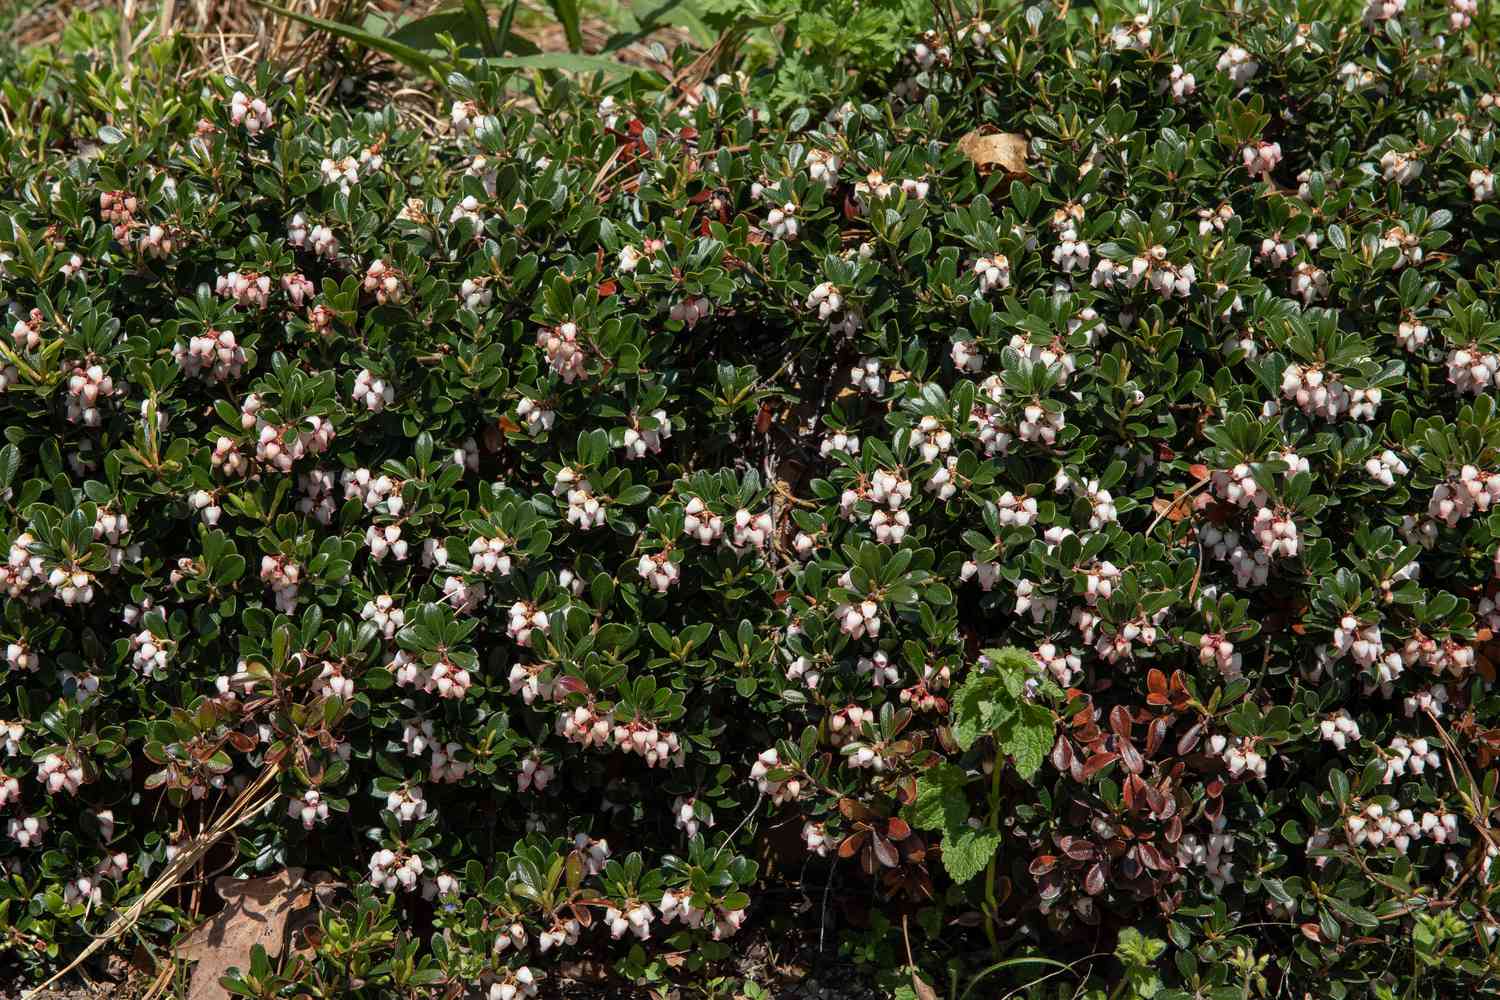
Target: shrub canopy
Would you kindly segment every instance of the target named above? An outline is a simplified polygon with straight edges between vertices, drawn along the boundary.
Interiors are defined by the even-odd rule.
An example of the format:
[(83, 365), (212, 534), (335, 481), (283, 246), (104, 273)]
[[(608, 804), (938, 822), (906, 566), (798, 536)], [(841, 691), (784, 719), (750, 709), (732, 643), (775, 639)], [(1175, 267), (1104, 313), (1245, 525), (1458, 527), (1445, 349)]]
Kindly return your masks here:
[[(1496, 77), (1463, 5), (1318, 21), (1186, 4), (1120, 12), (1034, 7), (938, 24), (889, 77), (867, 77), (865, 104), (782, 111), (757, 79), (728, 76), (682, 91), (599, 79), (517, 100), (509, 71), (468, 64), (449, 81), (440, 128), (392, 108), (322, 107), (269, 72), (187, 93), (47, 58), (4, 69), (0, 161), (0, 424), (6, 682), (0, 692), (0, 903), (14, 952), (37, 978), (78, 951), (241, 794), (271, 797), (216, 855), (235, 877), (324, 868), (349, 887), (281, 978), (262, 962), (245, 989), (532, 991), (570, 952), (599, 949), (630, 979), (658, 981), (726, 955), (747, 935), (833, 922), (845, 956), (912, 989), (907, 962), (961, 986), (998, 956), (1085, 963), (1034, 990), (1072, 992), (1091, 969), (1122, 996), (1442, 996), (1495, 983), (1499, 710), (1490, 655), (1500, 537), (1500, 323), (1494, 315)], [(146, 927), (162, 936), (191, 923), (185, 893), (150, 909)], [(1049, 970), (1024, 964), (988, 974), (984, 990)]]

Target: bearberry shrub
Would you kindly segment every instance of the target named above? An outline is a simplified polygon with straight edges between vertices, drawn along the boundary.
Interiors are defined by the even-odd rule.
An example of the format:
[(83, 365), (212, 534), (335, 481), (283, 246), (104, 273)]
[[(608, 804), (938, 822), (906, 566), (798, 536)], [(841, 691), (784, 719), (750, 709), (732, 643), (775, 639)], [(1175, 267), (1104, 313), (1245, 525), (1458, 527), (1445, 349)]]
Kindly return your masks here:
[[(99, 933), (237, 798), (268, 788), (215, 856), (240, 878), (292, 867), (328, 870), (345, 888), (280, 974), (259, 955), (242, 989), (531, 996), (570, 954), (604, 954), (628, 980), (689, 977), (757, 935), (832, 928), (843, 954), (912, 993), (909, 961), (956, 991), (1067, 965), (1041, 992), (1092, 982), (1120, 996), (1446, 996), (1495, 983), (1499, 720), (1490, 639), (1500, 620), (1500, 346), (1493, 167), (1499, 114), (1489, 29), (1473, 6), (1389, 3), (1307, 24), (1257, 5), (1037, 6), (939, 18), (895, 76), (867, 79), (868, 103), (772, 114), (756, 79), (727, 76), (681, 91), (637, 79), (558, 84), (521, 101), (507, 70), (459, 63), (439, 123), (392, 109), (323, 108), (270, 72), (193, 91), (47, 59), (6, 68), (0, 153), (0, 394), (5, 673), (0, 784), (3, 945), (38, 977)], [(147, 909), (143, 932), (165, 936), (191, 922), (186, 889)]]

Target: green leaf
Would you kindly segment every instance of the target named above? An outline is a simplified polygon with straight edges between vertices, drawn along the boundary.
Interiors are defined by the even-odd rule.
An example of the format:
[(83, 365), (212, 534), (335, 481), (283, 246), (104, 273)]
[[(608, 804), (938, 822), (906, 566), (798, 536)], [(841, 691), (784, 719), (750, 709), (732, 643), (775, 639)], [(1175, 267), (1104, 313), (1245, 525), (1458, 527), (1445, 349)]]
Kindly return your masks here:
[(659, 86), (666, 86), (666, 81), (657, 74), (602, 56), (573, 53), (541, 53), (533, 55), (496, 57), (488, 57), (478, 61), (492, 66), (524, 70), (559, 70), (582, 74), (598, 72), (614, 75), (625, 75), (640, 74)]
[(311, 27), (316, 28), (387, 55), (409, 67), (431, 73), (441, 65), (443, 61), (423, 51), (393, 40), (387, 36), (376, 34), (351, 25), (302, 13), (268, 3), (263, 0), (250, 0), (257, 6)]
[(1038, 772), (1053, 744), (1054, 722), (1052, 712), (1043, 706), (1032, 703), (1022, 703), (1017, 712), (1000, 734), (1000, 742), (1003, 750), (1012, 757), (1017, 771), (1022, 778), (1028, 780)]
[(503, 55), (503, 50), (490, 26), (483, 0), (464, 0), (464, 8), (474, 32), (478, 39), (482, 49), (487, 56), (496, 56)]
[(577, 0), (548, 0), (553, 12), (563, 29), (571, 52), (578, 53), (583, 50), (583, 41), (580, 26), (580, 13)]
[(967, 824), (968, 804), (964, 789), (967, 779), (961, 768), (947, 763), (931, 767), (918, 780), (916, 797), (908, 808), (908, 820), (914, 826), (924, 829), (941, 830), (956, 829)]
[(945, 869), (956, 883), (966, 882), (985, 869), (1001, 843), (1001, 835), (996, 831), (985, 829), (975, 830), (966, 826), (954, 832), (954, 836), (945, 836), (942, 846), (941, 857)]
[(1001, 689), (998, 678), (985, 674), (971, 674), (955, 694), (952, 703), (953, 720), (952, 729), (955, 740), (961, 749), (969, 750), (976, 740), (987, 731), (984, 724), (989, 705)]

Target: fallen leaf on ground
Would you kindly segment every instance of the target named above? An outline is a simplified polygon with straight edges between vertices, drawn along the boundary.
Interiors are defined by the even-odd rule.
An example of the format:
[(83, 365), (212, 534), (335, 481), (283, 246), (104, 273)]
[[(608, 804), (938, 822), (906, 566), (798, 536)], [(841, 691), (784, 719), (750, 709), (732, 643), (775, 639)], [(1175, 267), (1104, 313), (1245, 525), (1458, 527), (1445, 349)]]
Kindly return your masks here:
[(302, 868), (291, 868), (270, 876), (253, 879), (218, 878), (214, 883), (214, 889), (224, 901), (224, 908), (187, 935), (177, 947), (174, 957), (196, 963), (187, 995), (188, 1000), (224, 1000), (230, 993), (218, 982), (233, 966), (245, 971), (249, 968), (252, 949), (259, 944), (273, 960), (282, 953), (286, 940), (287, 921), (293, 913), (306, 907), (326, 884), (307, 881)]
[(998, 167), (1011, 174), (1022, 175), (1028, 172), (1027, 164), (1028, 142), (1025, 136), (1015, 133), (1000, 133), (985, 135), (976, 131), (967, 133), (958, 142), (959, 149), (983, 172)]

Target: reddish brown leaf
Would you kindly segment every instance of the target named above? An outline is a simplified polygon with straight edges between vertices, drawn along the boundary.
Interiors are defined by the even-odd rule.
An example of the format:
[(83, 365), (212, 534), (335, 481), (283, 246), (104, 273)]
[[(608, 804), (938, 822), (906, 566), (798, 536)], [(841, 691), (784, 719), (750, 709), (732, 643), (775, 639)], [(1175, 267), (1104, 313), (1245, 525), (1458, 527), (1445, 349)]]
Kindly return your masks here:
[(1059, 846), (1068, 857), (1077, 861), (1087, 861), (1097, 859), (1100, 855), (1099, 849), (1093, 842), (1080, 838), (1068, 836), (1060, 839)]
[(1054, 746), (1051, 757), (1052, 763), (1057, 770), (1064, 773), (1069, 772), (1074, 759), (1074, 755), (1070, 744), (1066, 737), (1059, 736)]
[(1156, 871), (1168, 871), (1173, 870), (1175, 866), (1167, 860), (1155, 846), (1149, 843), (1144, 843), (1139, 846), (1139, 854), (1141, 862), (1147, 867)]
[(757, 415), (755, 427), (757, 433), (764, 434), (770, 429), (773, 417), (773, 411), (770, 405), (766, 403), (762, 403)]
[(1177, 755), (1187, 755), (1195, 749), (1201, 738), (1203, 728), (1202, 723), (1197, 723), (1188, 729), (1177, 741), (1176, 749)]
[(865, 822), (876, 816), (871, 810), (856, 800), (846, 797), (839, 799), (839, 810), (845, 818), (853, 822)]
[(1084, 883), (1085, 891), (1092, 896), (1100, 894), (1104, 890), (1106, 882), (1106, 873), (1102, 863), (1095, 863), (1087, 872)]
[(1147, 732), (1147, 740), (1146, 751), (1148, 756), (1155, 756), (1165, 739), (1168, 727), (1165, 719), (1158, 718), (1149, 725)]
[(1088, 780), (1101, 771), (1115, 762), (1118, 758), (1117, 754), (1110, 752), (1101, 752), (1090, 757), (1085, 764), (1083, 770), (1084, 780)]
[(844, 859), (852, 858), (859, 850), (867, 835), (864, 830), (850, 835), (840, 844), (837, 854)]

